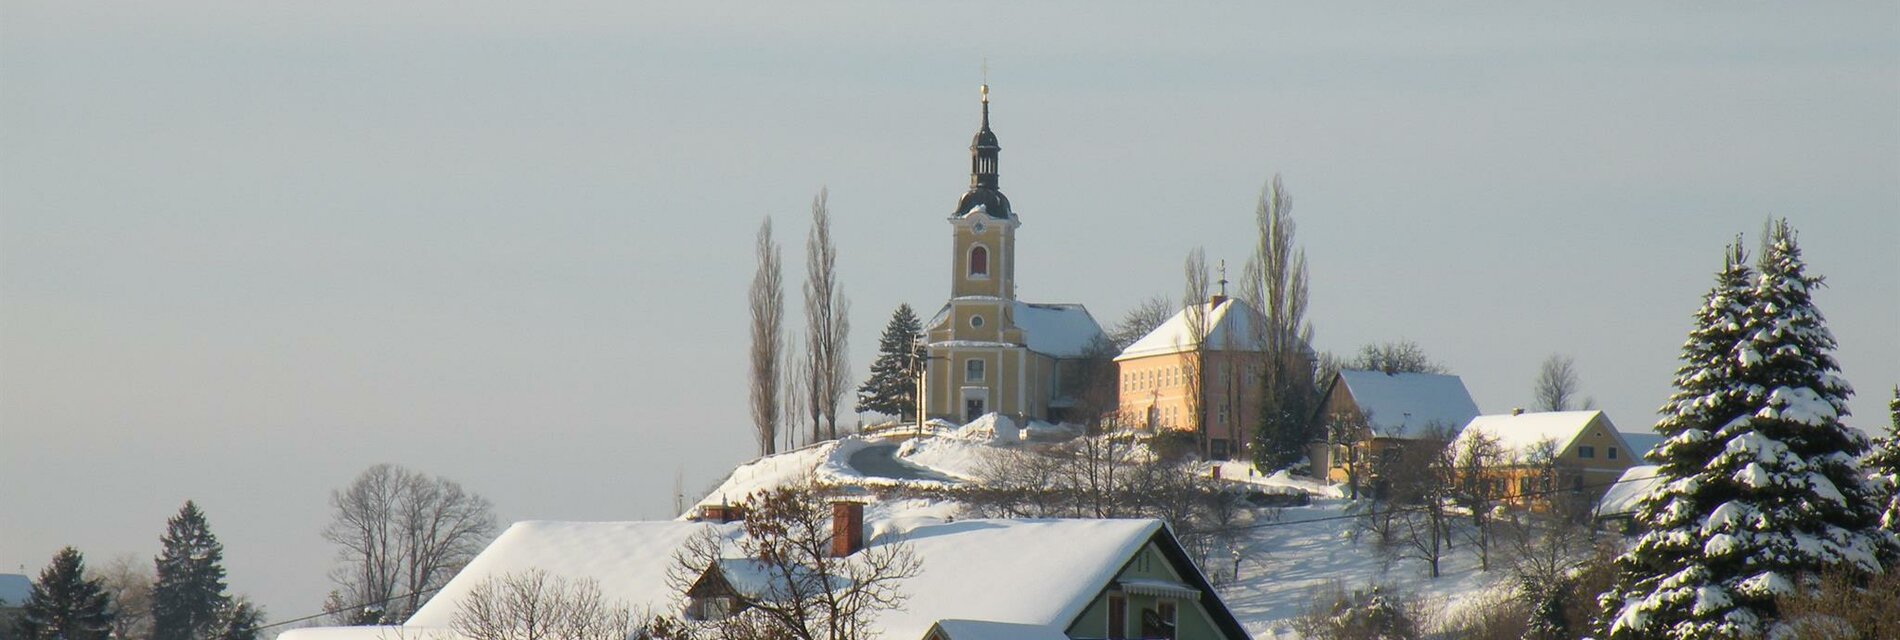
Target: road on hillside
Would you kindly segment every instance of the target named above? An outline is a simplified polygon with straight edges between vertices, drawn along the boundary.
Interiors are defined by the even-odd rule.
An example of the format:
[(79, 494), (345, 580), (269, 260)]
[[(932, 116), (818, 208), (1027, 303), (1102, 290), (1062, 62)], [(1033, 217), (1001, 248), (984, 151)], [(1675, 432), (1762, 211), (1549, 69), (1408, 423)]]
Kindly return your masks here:
[(955, 483), (955, 479), (932, 470), (896, 459), (898, 446), (894, 444), (874, 444), (852, 454), (848, 460), (849, 464), (860, 473), (866, 476), (906, 480), (929, 480)]

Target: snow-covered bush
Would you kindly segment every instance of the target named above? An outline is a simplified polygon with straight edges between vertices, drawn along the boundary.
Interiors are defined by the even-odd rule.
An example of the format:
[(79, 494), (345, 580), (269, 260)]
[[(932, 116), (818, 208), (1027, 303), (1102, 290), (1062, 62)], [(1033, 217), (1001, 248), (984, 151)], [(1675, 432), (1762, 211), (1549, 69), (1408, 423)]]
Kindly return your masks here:
[(1349, 591), (1337, 583), (1319, 590), (1294, 625), (1303, 638), (1310, 640), (1414, 640), (1421, 638), (1426, 618), (1426, 609), (1417, 598), (1382, 585), (1374, 585)]

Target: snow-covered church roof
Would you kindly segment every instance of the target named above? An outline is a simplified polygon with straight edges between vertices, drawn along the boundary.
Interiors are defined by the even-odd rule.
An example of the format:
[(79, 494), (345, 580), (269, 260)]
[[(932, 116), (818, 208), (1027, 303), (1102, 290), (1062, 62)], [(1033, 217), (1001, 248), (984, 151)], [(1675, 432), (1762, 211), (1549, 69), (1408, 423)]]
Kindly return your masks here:
[(1337, 383), (1345, 385), (1376, 437), (1407, 438), (1427, 435), (1430, 428), (1442, 428), (1457, 431), (1481, 413), (1458, 376), (1446, 374), (1404, 373), (1387, 373), (1379, 371), (1342, 370), (1338, 372)]
[(1202, 342), (1203, 349), (1210, 351), (1260, 351), (1265, 348), (1266, 336), (1264, 328), (1267, 324), (1266, 317), (1252, 306), (1228, 297), (1216, 303), (1203, 303), (1180, 311), (1123, 350), (1116, 360), (1122, 360), (1187, 351), (1193, 347), (1193, 318), (1190, 311), (1201, 313), (1207, 328), (1206, 338)]
[[(1063, 303), (1030, 303), (1011, 301), (1010, 315), (1013, 324), (1023, 331), (1026, 346), (1029, 350), (1058, 358), (1073, 358), (1083, 356), (1099, 340), (1106, 344), (1107, 336), (1096, 321), (1083, 305)], [(947, 320), (951, 307), (946, 303), (925, 327), (937, 327)]]
[(1535, 449), (1541, 441), (1549, 440), (1554, 444), (1556, 453), (1563, 451), (1589, 427), (1600, 419), (1603, 427), (1614, 432), (1614, 426), (1600, 410), (1583, 411), (1543, 412), (1476, 416), (1466, 424), (1453, 444), (1455, 446), (1480, 434), (1488, 435), (1496, 440), (1508, 456), (1520, 461)]
[[(909, 599), (904, 607), (882, 613), (876, 624), (888, 639), (920, 638), (939, 621), (984, 621), (1028, 628), (1062, 629), (1075, 620), (1139, 550), (1164, 530), (1154, 519), (1080, 520), (945, 520), (934, 518), (901, 518), (867, 522), (867, 544), (875, 547), (903, 539), (922, 563), (920, 574), (899, 584)], [(675, 553), (693, 537), (709, 530), (736, 537), (741, 525), (680, 521), (652, 522), (520, 522), (505, 531), (403, 626), (414, 630), (447, 631), (454, 614), (476, 586), (489, 578), (539, 569), (552, 576), (596, 580), (605, 599), (624, 602), (636, 611), (677, 612), (682, 600), (666, 579)], [(387, 627), (297, 629), (283, 633), (278, 640), (375, 640), (389, 631)]]

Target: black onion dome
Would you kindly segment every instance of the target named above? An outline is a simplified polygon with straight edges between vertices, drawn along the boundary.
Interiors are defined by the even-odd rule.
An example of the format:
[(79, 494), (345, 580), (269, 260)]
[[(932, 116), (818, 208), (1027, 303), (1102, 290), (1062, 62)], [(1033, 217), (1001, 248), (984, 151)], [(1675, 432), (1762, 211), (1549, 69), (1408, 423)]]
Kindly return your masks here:
[(982, 116), (979, 131), (973, 136), (971, 147), (972, 168), (970, 189), (960, 198), (954, 215), (962, 216), (978, 205), (984, 206), (987, 216), (999, 219), (1011, 219), (1010, 201), (1001, 193), (999, 185), (999, 164), (1000, 144), (989, 124), (988, 86), (983, 85)]
[(1007, 219), (1011, 218), (1011, 210), (1009, 200), (1000, 190), (984, 188), (973, 188), (960, 197), (957, 204), (955, 214), (960, 216), (965, 214), (978, 205), (984, 206), (986, 214), (992, 218)]

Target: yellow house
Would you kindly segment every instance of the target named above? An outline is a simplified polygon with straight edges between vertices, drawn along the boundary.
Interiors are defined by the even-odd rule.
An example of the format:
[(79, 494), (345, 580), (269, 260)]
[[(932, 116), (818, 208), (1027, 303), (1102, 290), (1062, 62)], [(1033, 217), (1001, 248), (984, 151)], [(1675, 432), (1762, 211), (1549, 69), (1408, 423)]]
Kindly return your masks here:
[(1443, 446), (1467, 423), (1481, 414), (1458, 375), (1415, 373), (1388, 373), (1380, 371), (1340, 370), (1327, 385), (1316, 419), (1328, 437), (1308, 448), (1314, 476), (1355, 484), (1355, 490), (1372, 478), (1380, 460), (1390, 457), (1394, 448), (1406, 446)]
[[(1267, 319), (1254, 307), (1218, 294), (1206, 303), (1183, 309), (1123, 350), (1116, 358), (1119, 416), (1136, 428), (1187, 431), (1205, 430), (1208, 457), (1222, 461), (1238, 455), (1244, 449), (1252, 426), (1258, 421), (1263, 389), (1260, 376), (1266, 361), (1264, 329)], [(1302, 351), (1305, 370), (1311, 371), (1311, 351)]]
[(1000, 145), (989, 124), (988, 85), (983, 86), (981, 127), (971, 143), (972, 165), (971, 186), (959, 200), (952, 216), (951, 298), (925, 326), (928, 355), (925, 377), (925, 415), (964, 423), (991, 412), (1010, 416), (1021, 422), (1028, 420), (1061, 421), (1081, 382), (1076, 363), (1108, 343), (1104, 332), (1084, 307), (1073, 304), (1030, 304), (1015, 299), (1016, 233), (1022, 222), (999, 187), (998, 160)]
[[(1552, 491), (1568, 490), (1579, 498), (1579, 502), (1593, 505), (1629, 469), (1638, 464), (1641, 452), (1634, 452), (1603, 411), (1590, 410), (1558, 412), (1515, 412), (1511, 414), (1478, 416), (1470, 421), (1451, 444), (1455, 452), (1464, 452), (1472, 440), (1482, 437), (1494, 440), (1502, 451), (1504, 460), (1496, 477), (1503, 482), (1502, 496), (1507, 502), (1521, 506), (1536, 506)], [(1545, 477), (1546, 467), (1555, 468), (1557, 478)]]

